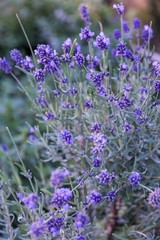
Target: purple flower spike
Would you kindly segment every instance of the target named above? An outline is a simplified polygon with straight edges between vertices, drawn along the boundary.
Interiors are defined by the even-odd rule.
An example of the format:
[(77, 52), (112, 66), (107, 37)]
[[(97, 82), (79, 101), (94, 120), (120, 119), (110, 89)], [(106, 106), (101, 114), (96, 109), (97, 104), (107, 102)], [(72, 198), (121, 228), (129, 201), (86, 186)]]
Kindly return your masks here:
[(115, 179), (115, 173), (110, 173), (105, 169), (103, 170), (101, 170), (100, 174), (96, 176), (96, 180), (97, 178), (99, 182), (101, 184), (108, 184), (113, 180)]
[(101, 166), (102, 162), (102, 161), (100, 157), (95, 157), (92, 162), (92, 165), (97, 168), (99, 168)]
[(83, 54), (79, 53), (78, 52), (75, 56), (75, 61), (77, 65), (82, 66), (83, 66), (85, 62), (85, 58)]
[(47, 230), (47, 226), (46, 223), (43, 218), (38, 219), (37, 221), (32, 223), (29, 229), (29, 234), (30, 232), (31, 236), (35, 237), (39, 237), (38, 238), (45, 234)]
[(30, 209), (34, 209), (37, 203), (38, 199), (38, 195), (33, 193), (29, 193), (31, 194), (28, 194), (28, 196), (22, 198), (21, 201)]
[(51, 219), (47, 222), (47, 226), (50, 233), (52, 233), (52, 236), (55, 237), (56, 237), (59, 231), (64, 224), (64, 218), (60, 217)]
[(104, 50), (109, 48), (110, 43), (110, 39), (106, 37), (104, 33), (103, 32), (99, 32), (101, 33), (96, 37), (96, 41), (93, 42), (95, 43), (93, 43), (95, 47), (96, 47), (101, 50)]
[(121, 33), (119, 29), (115, 29), (113, 32), (114, 38), (117, 40), (121, 38)]
[(152, 38), (153, 38), (153, 31), (151, 27), (147, 25), (144, 25), (141, 36), (142, 36), (142, 40), (146, 43)]
[(58, 188), (52, 196), (51, 203), (51, 204), (55, 206), (56, 208), (60, 208), (68, 206), (68, 203), (72, 196), (72, 193), (70, 189), (68, 188), (59, 188), (59, 190)]
[(86, 59), (88, 63), (88, 64), (87, 68), (89, 69), (93, 69), (97, 67), (100, 63), (100, 59), (96, 56), (92, 57), (89, 53), (86, 57)]
[(37, 81), (42, 83), (43, 81), (44, 83), (45, 76), (44, 71), (41, 69), (36, 69), (33, 73), (35, 78)]
[(78, 228), (84, 228), (85, 227), (88, 222), (89, 224), (89, 220), (90, 221), (88, 216), (86, 214), (82, 213), (78, 213), (75, 218), (74, 221), (75, 219), (75, 224), (76, 228), (80, 229)]
[(89, 109), (94, 107), (93, 103), (91, 101), (87, 100), (84, 102), (84, 106), (87, 108), (89, 108)]
[(94, 145), (93, 150), (92, 149), (93, 154), (98, 154), (104, 151), (106, 143), (107, 143), (107, 139), (105, 135), (103, 133), (99, 132), (100, 133), (94, 133), (92, 134), (93, 142)]
[(50, 181), (51, 185), (55, 187), (56, 186), (58, 187), (62, 185), (65, 181), (68, 175), (69, 177), (70, 173), (67, 169), (63, 169), (59, 168), (57, 169), (53, 171), (52, 170)]
[(129, 177), (128, 179), (131, 185), (135, 185), (139, 184), (139, 183), (141, 180), (141, 174), (140, 174), (137, 172), (132, 172)]
[(154, 87), (155, 91), (156, 92), (160, 92), (160, 80), (157, 80), (155, 83)]
[(33, 69), (34, 67), (34, 66), (30, 57), (28, 56), (26, 56), (26, 58), (22, 60), (21, 67), (25, 69), (27, 71), (29, 71)]
[(21, 52), (17, 49), (14, 49), (10, 51), (10, 56), (13, 61), (15, 61), (17, 66), (21, 66), (23, 59)]
[(133, 21), (133, 28), (135, 29), (139, 29), (141, 26), (141, 22), (139, 18), (134, 18)]
[(98, 192), (94, 190), (92, 192), (91, 190), (90, 196), (87, 196), (87, 200), (93, 204), (97, 205), (100, 204), (103, 198), (103, 196)]
[(90, 28), (88, 27), (83, 28), (85, 29), (81, 29), (81, 33), (79, 35), (81, 40), (85, 40), (89, 42), (92, 37), (94, 36), (94, 32), (91, 32)]
[(126, 56), (127, 49), (126, 44), (126, 43), (122, 41), (120, 42), (116, 45), (116, 55), (121, 55)]
[(152, 207), (159, 208), (160, 206), (160, 188), (155, 188), (155, 190), (149, 194), (148, 198), (148, 202)]
[(80, 17), (81, 15), (82, 20), (84, 20), (84, 21), (86, 25), (86, 26), (90, 26), (91, 25), (90, 21), (90, 17), (87, 6), (83, 4), (81, 4), (79, 8), (80, 12)]
[(132, 128), (132, 126), (127, 122), (125, 122), (125, 124), (123, 126), (124, 131), (127, 132), (131, 130)]
[(154, 71), (155, 76), (160, 76), (160, 63), (156, 61), (154, 61), (152, 65), (153, 65)]
[(121, 109), (124, 109), (130, 106), (131, 106), (131, 102), (130, 99), (125, 96), (124, 96), (119, 100), (118, 104)]
[(72, 42), (71, 38), (67, 38), (62, 45), (62, 49), (65, 54), (69, 53), (67, 54), (69, 54), (71, 50), (72, 46)]
[(124, 21), (123, 24), (123, 29), (125, 33), (128, 33), (130, 30), (128, 23)]
[(114, 190), (111, 191), (106, 194), (108, 195), (106, 195), (108, 200), (110, 201), (114, 201), (116, 198), (117, 194), (118, 193)]
[(119, 4), (115, 4), (113, 5), (113, 9), (116, 9), (118, 14), (119, 15), (123, 15), (124, 11), (125, 8), (123, 3)]
[(60, 138), (64, 143), (66, 145), (72, 144), (74, 140), (73, 139), (72, 135), (69, 130), (65, 129), (66, 130), (62, 130), (60, 136)]
[(12, 70), (12, 69), (9, 63), (5, 57), (1, 58), (0, 59), (0, 69), (2, 69), (6, 74), (10, 74)]
[(54, 114), (49, 112), (46, 112), (43, 118), (45, 120), (43, 121), (54, 120)]

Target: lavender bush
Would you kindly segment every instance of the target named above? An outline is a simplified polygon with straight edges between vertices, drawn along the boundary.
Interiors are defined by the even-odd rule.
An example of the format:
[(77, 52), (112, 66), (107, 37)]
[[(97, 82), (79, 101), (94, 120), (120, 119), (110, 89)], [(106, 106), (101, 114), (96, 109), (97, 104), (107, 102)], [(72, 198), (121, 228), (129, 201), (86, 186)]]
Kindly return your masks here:
[[(37, 149), (36, 153), (37, 163), (33, 168), (33, 172), (28, 169), (22, 158), (11, 131), (7, 128), (7, 132), (11, 139), (17, 154), (17, 161), (13, 162), (6, 146), (3, 144), (3, 153), (7, 156), (8, 164), (12, 169), (12, 173), (9, 177), (3, 169), (0, 173), (1, 181), (0, 194), (1, 198), (0, 219), (0, 229), (1, 239), (69, 239), (73, 240), (106, 239), (159, 239), (160, 233), (160, 202), (159, 169), (160, 160), (159, 121), (160, 63), (152, 61), (152, 53), (150, 49), (150, 40), (154, 37), (151, 25), (142, 26), (138, 18), (133, 19), (132, 27), (123, 19), (125, 8), (123, 4), (114, 4), (113, 7), (117, 12), (120, 18), (120, 29), (115, 29), (113, 35), (117, 43), (113, 48), (111, 38), (104, 33), (101, 23), (99, 35), (93, 32), (88, 9), (84, 4), (80, 6), (81, 17), (84, 21), (84, 26), (80, 31), (79, 40), (73, 40), (69, 38), (62, 44), (62, 54), (57, 53), (50, 45), (38, 44), (36, 49), (32, 53), (32, 57), (28, 56), (24, 57), (18, 49), (10, 50), (10, 56), (17, 68), (27, 75), (28, 82), (25, 87), (17, 77), (13, 68), (5, 57), (0, 59), (0, 67), (7, 74), (11, 74), (28, 98), (37, 123), (34, 127), (28, 124), (28, 142)], [(80, 44), (85, 40), (88, 44), (88, 52), (84, 52)]]

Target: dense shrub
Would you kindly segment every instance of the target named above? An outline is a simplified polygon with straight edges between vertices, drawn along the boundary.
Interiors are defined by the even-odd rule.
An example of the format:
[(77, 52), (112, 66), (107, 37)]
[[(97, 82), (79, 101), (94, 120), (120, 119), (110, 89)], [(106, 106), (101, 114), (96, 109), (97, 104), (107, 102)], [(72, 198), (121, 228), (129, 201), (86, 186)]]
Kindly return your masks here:
[[(28, 83), (26, 88), (16, 76), (13, 68), (5, 58), (0, 58), (0, 68), (15, 79), (30, 102), (36, 122), (33, 126), (28, 124), (28, 141), (37, 150), (35, 154), (36, 159), (33, 166), (28, 166), (19, 152), (11, 129), (6, 128), (17, 154), (17, 161), (13, 162), (9, 151), (6, 145), (2, 145), (3, 153), (12, 169), (8, 177), (4, 168), (0, 173), (1, 181), (1, 236), (5, 239), (74, 239), (78, 240), (91, 239), (158, 239), (159, 235), (159, 212), (160, 204), (159, 165), (160, 161), (159, 120), (160, 64), (152, 61), (152, 54), (150, 50), (150, 41), (153, 37), (152, 27), (148, 25), (142, 26), (138, 18), (134, 19), (131, 27), (123, 18), (123, 14), (125, 9), (123, 4), (114, 4), (113, 8), (117, 10), (121, 23), (119, 29), (114, 31), (116, 43), (112, 49), (111, 41), (104, 31), (102, 25), (99, 34), (94, 33), (88, 11), (85, 5), (80, 6), (81, 17), (85, 24), (79, 33), (80, 40), (74, 40), (67, 38), (62, 45), (62, 54), (57, 51), (47, 44), (38, 44), (31, 57), (24, 57), (18, 49), (10, 50), (10, 56), (17, 68), (27, 75)], [(89, 51), (83, 50), (83, 42), (87, 42)], [(131, 43), (135, 37), (137, 41), (136, 46)]]

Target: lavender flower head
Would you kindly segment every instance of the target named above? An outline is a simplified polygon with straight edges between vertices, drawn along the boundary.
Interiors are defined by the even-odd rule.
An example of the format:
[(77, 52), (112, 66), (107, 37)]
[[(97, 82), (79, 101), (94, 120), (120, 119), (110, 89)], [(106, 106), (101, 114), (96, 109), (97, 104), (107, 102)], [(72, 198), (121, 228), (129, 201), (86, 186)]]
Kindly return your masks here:
[(156, 80), (158, 81), (155, 81), (155, 85), (154, 86), (155, 92), (160, 92), (160, 80)]
[(52, 171), (51, 175), (50, 182), (53, 187), (57, 186), (58, 187), (62, 185), (65, 181), (68, 175), (69, 177), (70, 173), (67, 169), (57, 168), (59, 169), (57, 169), (53, 171)]
[(121, 97), (121, 98), (118, 103), (118, 104), (121, 109), (124, 109), (130, 106), (131, 106), (131, 101), (128, 97), (125, 96)]
[(101, 130), (101, 124), (97, 122), (96, 122), (92, 124), (91, 129), (92, 131), (96, 132), (100, 132)]
[(110, 173), (106, 170), (108, 169), (105, 169), (101, 170), (100, 174), (96, 176), (96, 179), (98, 179), (100, 184), (109, 184), (114, 178), (115, 180), (115, 173)]
[(121, 38), (121, 31), (119, 29), (115, 29), (113, 32), (114, 38), (117, 40)]
[(54, 120), (54, 114), (50, 112), (46, 112), (44, 116), (43, 117), (44, 121), (53, 120)]
[(89, 196), (87, 196), (87, 201), (92, 203), (93, 204), (97, 205), (100, 204), (103, 198), (103, 196), (98, 192), (94, 190), (92, 191), (91, 191)]
[(30, 209), (34, 209), (37, 203), (38, 199), (38, 195), (34, 193), (31, 193), (26, 196), (22, 195), (24, 194), (17, 193), (17, 196), (21, 201), (22, 202)]
[(56, 237), (59, 231), (64, 224), (64, 218), (60, 217), (56, 218), (54, 218), (49, 220), (47, 223), (47, 227), (50, 233), (52, 233), (52, 236), (55, 237)]
[(56, 190), (52, 196), (51, 200), (51, 204), (55, 206), (57, 208), (62, 208), (62, 207), (66, 209), (67, 207), (68, 209), (68, 203), (72, 196), (72, 191), (68, 188), (60, 188)]
[(98, 132), (100, 133), (93, 133), (92, 135), (94, 147), (93, 148), (93, 154), (98, 154), (104, 151), (104, 150), (107, 140), (106, 136), (102, 133)]
[(125, 33), (128, 33), (130, 30), (128, 23), (125, 21), (123, 23), (123, 29)]
[(128, 179), (131, 185), (135, 185), (139, 184), (142, 178), (140, 173), (136, 172), (132, 172), (129, 177)]
[(88, 222), (89, 224), (90, 219), (89, 218), (86, 214), (82, 213), (78, 213), (74, 219), (75, 221), (75, 227), (79, 229), (80, 228), (84, 228), (85, 227)]
[(14, 49), (10, 51), (10, 56), (13, 61), (15, 61), (17, 66), (21, 66), (23, 59), (21, 52), (17, 49)]
[(119, 3), (121, 4), (115, 4), (113, 5), (113, 9), (116, 9), (118, 14), (119, 15), (123, 15), (124, 11), (125, 8), (123, 3)]
[(87, 100), (84, 102), (84, 106), (87, 108), (89, 108), (89, 109), (94, 107), (93, 103), (89, 100)]
[(148, 198), (148, 202), (152, 207), (159, 208), (160, 206), (160, 188), (155, 188), (155, 190), (149, 194)]
[(41, 83), (44, 82), (45, 78), (45, 74), (43, 70), (41, 69), (36, 69), (33, 73), (36, 80)]
[(89, 53), (86, 57), (86, 61), (87, 59), (88, 64), (87, 68), (90, 69), (96, 68), (100, 63), (100, 59), (96, 56), (92, 57)]
[(62, 130), (60, 134), (60, 138), (63, 142), (66, 146), (67, 145), (72, 144), (74, 140), (73, 139), (71, 132), (69, 130), (65, 129), (66, 130)]
[(155, 76), (160, 76), (160, 63), (156, 61), (154, 61), (152, 65), (153, 65), (154, 72)]
[(105, 36), (104, 32), (100, 32), (100, 34), (96, 37), (96, 41), (93, 42), (94, 46), (101, 50), (105, 50), (109, 48), (110, 43), (110, 39)]
[(43, 218), (38, 219), (36, 222), (34, 222), (32, 223), (29, 229), (29, 235), (30, 233), (32, 237), (38, 238), (42, 236), (46, 233), (47, 229), (47, 227), (46, 223)]
[(71, 38), (67, 38), (62, 45), (62, 49), (65, 54), (70, 53), (72, 46), (72, 42)]
[(134, 18), (133, 21), (133, 28), (135, 29), (139, 29), (141, 26), (141, 22), (139, 18)]
[(99, 157), (95, 157), (92, 162), (92, 165), (97, 168), (99, 168), (100, 167), (102, 163), (102, 159)]
[(152, 38), (153, 38), (153, 31), (151, 27), (147, 25), (143, 25), (145, 26), (143, 27), (141, 36), (143, 41), (146, 43)]
[(79, 53), (75, 54), (75, 58), (74, 56), (76, 64), (80, 66), (83, 66), (85, 62), (85, 58), (83, 54), (82, 53)]
[(90, 17), (87, 6), (83, 4), (81, 4), (79, 8), (80, 12), (80, 15), (83, 21), (85, 22), (86, 26), (90, 26), (91, 25), (90, 18)]
[(91, 32), (90, 28), (88, 27), (83, 28), (85, 29), (81, 29), (81, 33), (79, 35), (81, 40), (85, 40), (89, 42), (92, 37), (94, 36), (94, 32)]
[(128, 122), (125, 122), (123, 126), (124, 131), (127, 132), (132, 129), (131, 123), (130, 125)]
[(1, 144), (1, 147), (2, 151), (7, 152), (8, 150), (8, 146), (5, 144)]
[(12, 70), (12, 69), (9, 63), (5, 57), (1, 58), (0, 59), (0, 69), (2, 69), (6, 74), (10, 74)]
[(116, 56), (120, 55), (125, 56), (126, 56), (127, 49), (126, 44), (124, 41), (120, 41), (116, 46)]
[(28, 56), (26, 56), (25, 59), (22, 60), (21, 67), (27, 71), (29, 71), (33, 69), (34, 67), (33, 62), (32, 64), (32, 59)]
[(106, 195), (108, 200), (110, 201), (114, 201), (115, 200), (117, 195), (117, 191), (113, 190), (109, 192), (108, 191), (107, 195)]
[(38, 55), (38, 60), (36, 61), (40, 64), (44, 65), (44, 72), (49, 73), (54, 73), (58, 71), (56, 70), (60, 68), (60, 62), (58, 57), (57, 54), (56, 50), (53, 50), (50, 45), (40, 44), (38, 44), (37, 47), (34, 52), (37, 57)]

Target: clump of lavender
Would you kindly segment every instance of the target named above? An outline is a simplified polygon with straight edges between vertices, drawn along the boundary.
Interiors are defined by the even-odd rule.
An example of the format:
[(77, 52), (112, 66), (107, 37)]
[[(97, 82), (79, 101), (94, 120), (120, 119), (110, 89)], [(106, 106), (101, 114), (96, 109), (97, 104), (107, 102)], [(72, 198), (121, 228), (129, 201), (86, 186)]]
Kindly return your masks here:
[[(129, 239), (133, 232), (142, 232), (142, 236), (155, 233), (158, 225), (148, 233), (142, 231), (159, 219), (155, 213), (151, 213), (150, 206), (160, 208), (160, 191), (158, 187), (152, 192), (153, 186), (158, 186), (159, 172), (159, 121), (160, 63), (152, 61), (150, 49), (150, 41), (153, 36), (153, 31), (150, 25), (143, 26), (139, 18), (134, 18), (131, 25), (126, 21), (124, 12), (125, 8), (123, 3), (112, 5), (120, 18), (120, 26), (113, 31), (114, 40), (103, 30), (102, 25), (98, 35), (92, 31), (90, 16), (86, 5), (82, 4), (79, 10), (85, 25), (80, 31), (78, 40), (67, 38), (62, 44), (61, 53), (48, 44), (38, 44), (34, 52), (34, 59), (29, 56), (23, 57), (18, 49), (10, 50), (10, 57), (18, 69), (26, 73), (30, 84), (24, 87), (14, 74), (14, 69), (6, 58), (0, 58), (0, 68), (7, 74), (11, 74), (18, 83), (21, 89), (26, 95), (31, 103), (34, 117), (35, 126), (29, 128), (26, 139), (36, 148), (36, 161), (30, 165), (36, 170), (31, 175), (27, 168), (30, 163), (24, 163), (9, 130), (8, 131), (18, 155), (18, 160), (12, 161), (9, 148), (2, 144), (2, 154), (6, 157), (8, 166), (11, 166), (13, 176), (7, 177), (0, 171), (0, 197), (2, 201), (0, 215), (2, 219), (2, 234), (6, 231), (4, 238), (12, 240), (14, 235), (19, 238), (28, 233), (32, 239), (51, 238), (84, 240), (93, 239), (106, 238), (106, 234), (115, 232), (115, 236), (119, 236), (123, 239)], [(85, 40), (88, 44), (89, 50), (83, 47)], [(17, 218), (13, 224), (11, 218), (14, 214)], [(17, 170), (17, 166), (20, 170), (20, 175)], [(133, 45), (132, 39), (136, 39)], [(148, 194), (148, 201), (145, 200)], [(131, 217), (126, 219), (126, 215)], [(134, 231), (132, 225), (134, 221)], [(122, 230), (120, 234), (118, 229)]]

